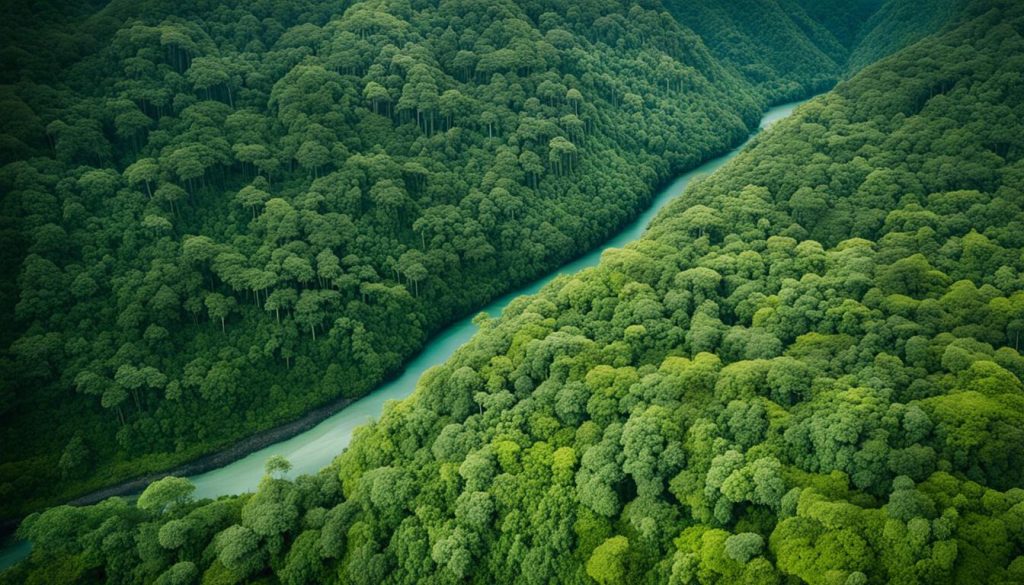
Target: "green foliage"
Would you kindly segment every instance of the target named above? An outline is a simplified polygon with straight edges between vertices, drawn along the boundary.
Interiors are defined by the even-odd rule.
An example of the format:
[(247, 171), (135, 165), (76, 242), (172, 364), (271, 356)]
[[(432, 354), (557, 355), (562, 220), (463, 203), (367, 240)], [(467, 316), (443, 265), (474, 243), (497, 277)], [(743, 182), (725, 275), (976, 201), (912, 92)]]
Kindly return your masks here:
[(742, 533), (730, 536), (725, 542), (725, 551), (729, 558), (740, 563), (745, 564), (751, 559), (757, 556), (762, 552), (764, 545), (764, 540), (759, 534), (753, 533)]
[[(1022, 79), (1024, 8), (1010, 1), (972, 4), (964, 19), (856, 75), (761, 136), (727, 167), (692, 185), (658, 217), (642, 240), (606, 254), (597, 267), (558, 279), (535, 295), (516, 301), (447, 362), (427, 372), (410, 398), (388, 407), (378, 421), (361, 429), (345, 452), (317, 475), (287, 480), (268, 472), (255, 494), (167, 506), (174, 491), (159, 487), (135, 507), (117, 498), (89, 508), (58, 507), (28, 518), (20, 531), (36, 544), (31, 558), (6, 580), (125, 582), (203, 578), (204, 582), (501, 583), (1011, 584), (1024, 578), (1024, 359), (1018, 354), (1024, 271)], [(159, 377), (131, 364), (75, 377), (76, 386), (89, 395), (120, 389), (109, 401), (112, 409), (163, 385)], [(418, 133), (444, 122), (429, 109), (441, 88), (417, 76), (407, 97), (372, 91), (382, 112), (391, 100)], [(350, 11), (352, 41), (405, 31), (404, 20), (361, 6)], [(197, 386), (230, 393), (230, 384), (208, 371), (240, 368), (239, 357), (225, 351), (187, 369)], [(483, 59), (457, 58), (460, 75), (525, 67), (496, 50)], [(213, 258), (211, 240), (187, 243), (191, 258)], [(289, 233), (292, 212), (283, 207), (267, 231)], [(553, 81), (535, 97), (541, 103), (568, 94)], [(338, 60), (338, 69), (360, 68), (362, 52), (354, 51)], [(611, 17), (593, 26), (604, 35), (627, 24)], [(44, 336), (21, 350), (46, 355)], [(52, 270), (40, 256), (32, 270)], [(366, 295), (389, 294), (366, 286)]]
[[(3, 268), (0, 406), (2, 454), (0, 515), (10, 516), (147, 471), (164, 470), (339, 398), (360, 396), (397, 371), (439, 328), (509, 290), (542, 275), (607, 238), (648, 204), (659, 183), (742, 140), (767, 104), (821, 90), (837, 79), (848, 50), (796, 5), (752, 13), (747, 7), (708, 3), (707, 11), (739, 22), (733, 29), (710, 28), (703, 12), (685, 13), (655, 3), (479, 2), (430, 3), (377, 0), (342, 4), (318, 1), (208, 4), (152, 1), (68, 8), (59, 2), (7, 15), (2, 44), (9, 61), (0, 95), (6, 114), (0, 132)], [(691, 343), (710, 348), (722, 336), (747, 357), (775, 357), (782, 347), (771, 337), (727, 331), (708, 308), (697, 321)], [(718, 211), (690, 216), (693, 230), (719, 239), (727, 227)], [(629, 339), (639, 344), (679, 333), (636, 324)], [(459, 416), (478, 406), (460, 389), (443, 401)], [(53, 432), (34, 432), (52, 418), (66, 422)], [(782, 31), (762, 40), (763, 29)]]
[(172, 505), (179, 505), (188, 501), (195, 487), (188, 479), (168, 476), (149, 485), (138, 498), (137, 506), (141, 509), (159, 512)]
[(292, 464), (284, 457), (280, 455), (275, 455), (270, 457), (265, 464), (265, 470), (267, 475), (286, 475), (292, 468)]
[(616, 536), (605, 541), (594, 550), (586, 565), (587, 574), (600, 585), (618, 585), (627, 583), (628, 572), (627, 561), (629, 550), (629, 540), (622, 536)]

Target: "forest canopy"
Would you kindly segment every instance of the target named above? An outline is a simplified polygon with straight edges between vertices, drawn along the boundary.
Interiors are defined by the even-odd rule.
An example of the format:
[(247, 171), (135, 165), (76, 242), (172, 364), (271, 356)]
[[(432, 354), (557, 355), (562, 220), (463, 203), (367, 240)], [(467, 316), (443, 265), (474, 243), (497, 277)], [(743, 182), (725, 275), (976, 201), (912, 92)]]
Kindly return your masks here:
[(1024, 35), (1024, 6), (1009, 0), (971, 3), (958, 23), (875, 63), (767, 131), (721, 171), (693, 185), (658, 217), (643, 240), (605, 253), (599, 266), (558, 279), (535, 296), (519, 298), (499, 319), (481, 319), (482, 330), (448, 362), (429, 371), (408, 400), (390, 403), (379, 421), (358, 431), (349, 449), (317, 475), (284, 480), (285, 461), (271, 461), (256, 493), (195, 502), (188, 481), (170, 477), (150, 486), (135, 505), (116, 497), (94, 507), (60, 507), (29, 517), (20, 531), (36, 545), (29, 560), (1, 578), (9, 582), (208, 583), (619, 583), (1008, 584), (1024, 582), (1024, 363), (1019, 346), (1024, 324)]
[[(457, 1), (266, 2), (126, 1), (98, 4), (54, 2), (13, 5), (3, 25), (0, 88), (5, 113), (0, 131), (0, 444), (0, 517), (11, 517), (145, 472), (164, 470), (330, 402), (362, 395), (399, 370), (434, 330), (593, 247), (644, 209), (658, 184), (743, 140), (767, 105), (824, 90), (839, 78), (854, 44), (852, 31), (793, 2), (757, 2), (772, 8), (755, 14), (729, 2), (672, 3)], [(762, 39), (756, 29), (767, 22), (777, 33)], [(856, 18), (867, 19), (875, 4), (866, 1)], [(701, 29), (714, 16), (722, 27)]]

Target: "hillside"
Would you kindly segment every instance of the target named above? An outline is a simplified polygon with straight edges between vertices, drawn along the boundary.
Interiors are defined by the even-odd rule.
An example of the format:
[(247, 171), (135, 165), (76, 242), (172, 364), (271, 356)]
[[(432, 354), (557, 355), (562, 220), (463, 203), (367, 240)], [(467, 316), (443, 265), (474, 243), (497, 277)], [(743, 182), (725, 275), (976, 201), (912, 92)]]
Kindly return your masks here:
[(723, 170), (689, 188), (637, 244), (607, 252), (598, 267), (556, 281), (535, 296), (518, 299), (501, 318), (484, 320), (481, 332), (450, 361), (425, 375), (411, 399), (392, 404), (377, 423), (363, 428), (336, 462), (316, 476), (284, 480), (287, 462), (272, 459), (257, 493), (194, 503), (187, 482), (172, 477), (152, 485), (134, 506), (116, 498), (89, 508), (60, 507), (28, 518), (21, 531), (36, 545), (29, 563), (4, 576), (8, 582), (307, 583), (618, 583), (1007, 584), (1024, 582), (1024, 361), (1019, 352), (1024, 320), (1024, 139), (1024, 7), (1010, 0), (970, 4), (960, 23), (874, 64), (766, 132)]
[[(439, 327), (596, 245), (639, 212), (661, 182), (742, 140), (768, 103), (819, 90), (839, 78), (846, 49), (802, 15), (799, 28), (781, 9), (764, 14), (757, 24), (783, 33), (738, 45), (726, 56), (654, 3), (453, 2), (229, 2), (115, 1), (99, 8), (87, 3), (66, 11), (62, 1), (12, 7), (4, 28), (0, 95), (6, 111), (0, 134), (0, 250), (3, 255), (0, 299), (0, 516), (9, 517), (146, 471), (163, 470), (338, 399), (362, 395), (397, 372)], [(714, 14), (726, 19), (745, 7), (725, 2)], [(737, 63), (757, 59), (758, 74), (740, 72)], [(734, 41), (757, 32), (747, 25), (729, 34)], [(821, 45), (826, 52), (804, 59), (804, 47)]]
[[(825, 25), (816, 21), (797, 3), (777, 0), (741, 0), (730, 2), (720, 2), (713, 0), (666, 0), (665, 7), (678, 20), (701, 36), (711, 54), (733, 73), (776, 100), (791, 100), (806, 96), (806, 88), (809, 84), (818, 92), (829, 88), (844, 71), (850, 50)], [(862, 16), (850, 15), (849, 23), (862, 23), (874, 10), (867, 10)]]
[(958, 19), (968, 2), (961, 0), (891, 0), (884, 3), (863, 22), (859, 35), (859, 42), (850, 53), (848, 67), (852, 70), (856, 70), (917, 41), (939, 30)]

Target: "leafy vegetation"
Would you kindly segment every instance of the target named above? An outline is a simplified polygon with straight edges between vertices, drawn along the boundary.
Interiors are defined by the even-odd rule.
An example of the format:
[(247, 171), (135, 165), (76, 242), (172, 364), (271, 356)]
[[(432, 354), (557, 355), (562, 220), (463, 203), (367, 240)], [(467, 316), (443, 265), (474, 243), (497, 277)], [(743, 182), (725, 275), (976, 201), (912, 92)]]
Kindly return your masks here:
[(191, 502), (188, 484), (172, 478), (151, 485), (136, 507), (118, 498), (87, 508), (60, 507), (28, 518), (21, 531), (36, 544), (30, 561), (3, 577), (12, 582), (303, 583), (806, 583), (815, 585), (881, 583), (1020, 583), (1024, 578), (1024, 361), (1019, 352), (1024, 320), (1024, 171), (1024, 6), (1009, 1), (972, 3), (959, 25), (871, 66), (763, 134), (725, 169), (692, 187), (657, 219), (646, 237), (622, 250), (609, 250), (598, 267), (557, 280), (536, 296), (518, 299), (500, 319), (482, 319), (482, 331), (448, 362), (425, 375), (411, 399), (390, 404), (380, 421), (359, 431), (349, 450), (316, 476), (282, 479), (287, 462), (273, 460), (256, 494)]
[[(361, 395), (398, 370), (432, 330), (596, 244), (642, 209), (658, 183), (741, 140), (768, 103), (822, 89), (839, 77), (849, 49), (796, 5), (780, 3), (751, 21), (742, 5), (712, 4), (674, 18), (655, 3), (418, 1), (314, 2), (115, 2), (102, 6), (54, 2), (12, 7), (4, 32), (0, 182), (2, 186), (0, 332), (0, 515), (9, 516), (142, 472), (167, 468), (335, 399)], [(739, 22), (725, 38), (708, 36), (711, 50), (694, 30), (707, 16)], [(782, 33), (725, 50), (765, 25)]]
[[(777, 99), (795, 99), (805, 96), (808, 81), (817, 92), (829, 88), (843, 69), (850, 50), (835, 36), (843, 32), (831, 30), (824, 24), (833, 11), (821, 11), (822, 24), (810, 17), (803, 7), (794, 2), (779, 2), (752, 0), (733, 2), (666, 0), (666, 8), (681, 21), (692, 27), (706, 44), (710, 53), (721, 61), (732, 73)], [(872, 1), (849, 2), (850, 8), (863, 7), (863, 14), (848, 14), (846, 26), (864, 25), (868, 15), (872, 13)], [(811, 11), (816, 2), (800, 2)]]
[(962, 9), (968, 3), (958, 0), (920, 0), (915, 2), (900, 0), (886, 2), (879, 6), (877, 11), (873, 12), (859, 31), (858, 43), (854, 46), (849, 56), (849, 67), (856, 70), (917, 41), (956, 21)]

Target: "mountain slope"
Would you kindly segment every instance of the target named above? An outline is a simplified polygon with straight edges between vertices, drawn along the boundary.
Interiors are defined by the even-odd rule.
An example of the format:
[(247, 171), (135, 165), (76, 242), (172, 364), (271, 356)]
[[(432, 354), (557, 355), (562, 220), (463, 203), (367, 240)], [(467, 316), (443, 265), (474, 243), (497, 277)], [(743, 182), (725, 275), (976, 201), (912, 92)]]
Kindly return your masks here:
[(778, 9), (765, 14), (760, 24), (786, 33), (744, 47), (730, 59), (773, 46), (753, 84), (709, 51), (703, 39), (654, 4), (453, 1), (438, 4), (375, 0), (362, 2), (209, 3), (156, 0), (63, 11), (55, 1), (9, 21), (22, 28), (3, 37), (5, 119), (0, 131), (0, 210), (0, 249), (4, 256), (0, 306), (0, 444), (0, 515), (7, 517), (143, 472), (168, 468), (335, 400), (361, 395), (401, 368), (433, 331), (512, 287), (544, 273), (601, 241), (645, 207), (658, 183), (741, 140), (768, 102), (817, 89), (838, 76), (838, 64), (818, 58), (789, 67), (806, 45), (802, 30)]
[(985, 10), (986, 4), (977, 2), (971, 3), (964, 0), (930, 0), (909, 2), (900, 0), (886, 2), (864, 22), (859, 42), (849, 57), (849, 66), (851, 70), (856, 70), (927, 36), (956, 20), (963, 10), (970, 6), (975, 10)]
[(30, 561), (5, 579), (186, 582), (505, 583), (1017, 583), (1024, 579), (1024, 360), (1018, 350), (1024, 323), (1024, 208), (1024, 85), (1024, 7), (1011, 1), (978, 3), (966, 22), (873, 65), (765, 133), (723, 170), (692, 187), (658, 218), (643, 241), (607, 253), (598, 267), (556, 281), (535, 296), (520, 299), (446, 363), (426, 374), (411, 399), (390, 405), (379, 422), (362, 429), (334, 464), (314, 477), (280, 480), (285, 463), (273, 460), (257, 493), (213, 502), (189, 502), (188, 486), (172, 478), (151, 486), (134, 507), (117, 499), (89, 508), (60, 507), (30, 518), (21, 530), (37, 545)]
[(707, 45), (712, 55), (775, 101), (783, 101), (806, 95), (809, 89), (820, 91), (830, 86), (843, 70), (848, 52), (832, 32), (814, 20), (795, 2), (752, 0), (725, 3), (708, 0), (690, 1), (670, 0), (665, 3), (666, 7), (681, 23), (697, 32)]
[[(892, 0), (795, 0), (796, 4), (813, 20), (817, 22), (831, 33), (845, 47), (849, 49), (856, 49), (867, 23), (880, 8), (892, 2)], [(879, 22), (884, 19), (874, 17), (874, 21)]]

